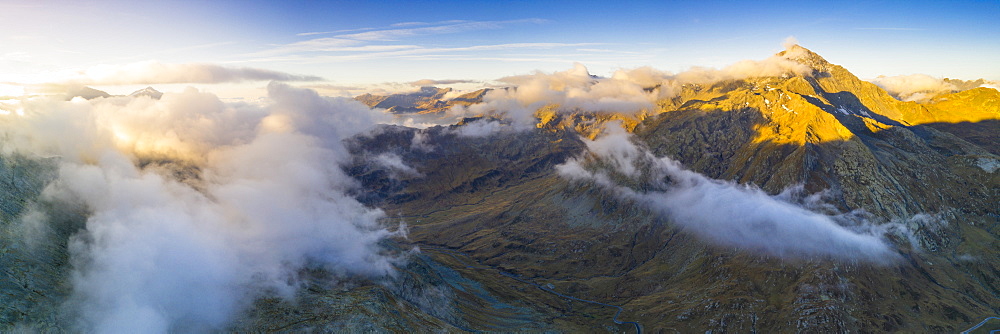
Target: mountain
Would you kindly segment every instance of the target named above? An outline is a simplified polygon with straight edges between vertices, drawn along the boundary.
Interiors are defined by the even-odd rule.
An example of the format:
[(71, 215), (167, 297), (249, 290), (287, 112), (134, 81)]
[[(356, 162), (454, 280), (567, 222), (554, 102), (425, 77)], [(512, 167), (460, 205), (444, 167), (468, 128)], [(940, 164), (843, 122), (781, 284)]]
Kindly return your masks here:
[(130, 97), (140, 97), (144, 96), (156, 100), (160, 99), (162, 96), (164, 94), (151, 87), (147, 87), (140, 90), (133, 92), (128, 95)]
[(111, 95), (103, 91), (95, 89), (90, 87), (82, 86), (75, 86), (68, 88), (65, 94), (67, 101), (75, 97), (81, 97), (85, 99), (92, 99), (104, 97), (110, 97)]
[(483, 96), (491, 89), (482, 89), (472, 92), (463, 94), (446, 100), (445, 95), (452, 92), (451, 88), (422, 87), (416, 92), (383, 95), (375, 95), (368, 93), (357, 96), (355, 99), (372, 108), (384, 108), (390, 113), (396, 114), (419, 113), (441, 113), (456, 105), (469, 105), (482, 102)]
[[(348, 156), (341, 169), (357, 182), (349, 194), (364, 204), (384, 210), (386, 226), (406, 223), (406, 236), (384, 240), (382, 252), (399, 256), (395, 275), (379, 278), (355, 277), (323, 267), (308, 267), (296, 273), (299, 290), (258, 297), (227, 327), (227, 331), (538, 332), (959, 332), (1000, 313), (1000, 116), (997, 90), (969, 85), (916, 102), (904, 102), (797, 44), (774, 56), (795, 66), (796, 72), (678, 83), (644, 110), (633, 112), (594, 111), (585, 105), (533, 104), (534, 127), (493, 114), (422, 129), (387, 124), (345, 140)], [(0, 211), (0, 300), (0, 330), (67, 331), (70, 314), (63, 313), (71, 285), (69, 249), (86, 220), (86, 210), (35, 200), (60, 171), (55, 159), (2, 155)], [(357, 96), (356, 101), (400, 115), (441, 113), (455, 105), (483, 104), (487, 89), (454, 97), (451, 90), (425, 87), (414, 93)], [(46, 234), (55, 242), (33, 246), (18, 237), (25, 217), (42, 211), (60, 223)], [(587, 74), (586, 85), (601, 80)], [(991, 322), (979, 330), (998, 329)], [(639, 89), (651, 93), (664, 86)]]
[[(786, 77), (758, 77), (689, 85), (650, 115), (593, 113), (542, 108), (537, 129), (514, 135), (501, 133), (485, 138), (460, 138), (453, 134), (457, 126), (419, 131), (401, 128), (358, 141), (358, 154), (396, 153), (425, 175), (397, 180), (360, 163), (350, 170), (370, 190), (369, 200), (411, 224), (410, 240), (426, 248), (431, 257), (519, 301), (563, 310), (553, 316), (584, 312), (596, 318), (575, 324), (594, 331), (599, 328), (630, 329), (610, 321), (615, 308), (589, 306), (574, 299), (552, 300), (550, 290), (523, 291), (511, 283), (504, 272), (548, 287), (561, 294), (623, 307), (620, 319), (637, 321), (647, 331), (785, 332), (790, 331), (847, 332), (870, 331), (936, 332), (959, 331), (1000, 310), (999, 232), (1000, 174), (996, 173), (996, 137), (995, 89), (977, 88), (949, 94), (929, 103), (903, 102), (805, 48), (794, 46), (791, 59), (809, 67), (809, 74)], [(710, 178), (759, 187), (774, 196), (800, 185), (805, 193), (822, 195), (832, 212), (860, 212), (873, 221), (895, 222), (913, 231), (912, 240), (896, 240), (904, 262), (890, 267), (822, 260), (784, 260), (711, 244), (639, 203), (620, 200), (597, 185), (575, 184), (559, 176), (554, 167), (586, 151), (576, 133), (597, 137), (598, 124), (623, 119), (639, 143), (657, 156), (667, 156)], [(428, 153), (406, 144), (418, 134), (434, 149)]]

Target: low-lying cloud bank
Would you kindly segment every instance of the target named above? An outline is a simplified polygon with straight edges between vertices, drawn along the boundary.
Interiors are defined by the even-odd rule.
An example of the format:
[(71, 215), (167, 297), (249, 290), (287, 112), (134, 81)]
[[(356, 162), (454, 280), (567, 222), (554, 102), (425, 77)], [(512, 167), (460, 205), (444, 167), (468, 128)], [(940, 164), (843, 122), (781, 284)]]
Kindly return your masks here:
[(428, 79), (422, 79), (408, 83), (409, 85), (421, 87), (426, 86), (443, 85), (447, 85), (469, 83), (475, 83), (476, 81), (471, 80), (449, 79), (440, 80)]
[(231, 67), (208, 63), (164, 63), (157, 61), (143, 61), (121, 65), (99, 65), (84, 70), (66, 74), (48, 83), (32, 84), (17, 84), (27, 87), (30, 94), (45, 94), (52, 91), (62, 92), (69, 88), (90, 85), (140, 85), (163, 84), (209, 84), (232, 83), (251, 81), (322, 81), (321, 77), (306, 75), (299, 75), (264, 69), (248, 67)]
[(891, 95), (902, 101), (923, 101), (933, 97), (938, 94), (954, 92), (980, 87), (996, 89), (1000, 86), (1000, 82), (995, 81), (983, 80), (965, 81), (961, 80), (937, 78), (926, 74), (914, 74), (910, 75), (890, 76), (880, 76), (870, 81), (885, 90)]
[[(713, 179), (683, 168), (679, 162), (666, 157), (658, 158), (633, 143), (629, 134), (619, 127), (610, 126), (602, 137), (586, 143), (590, 153), (557, 166), (558, 173), (568, 179), (594, 183), (624, 199), (638, 202), (706, 242), (725, 247), (732, 247), (785, 259), (807, 259), (820, 258), (888, 265), (895, 263), (902, 258), (883, 238), (890, 229), (857, 223), (856, 217), (821, 214), (768, 194), (757, 188)], [(855, 225), (850, 227), (837, 224), (854, 220)], [(640, 182), (639, 187), (630, 187), (622, 184)]]
[[(231, 319), (263, 292), (291, 296), (298, 287), (297, 274), (305, 267), (323, 267), (338, 275), (391, 276), (396, 258), (386, 255), (378, 243), (394, 233), (376, 223), (384, 212), (364, 206), (346, 193), (357, 184), (338, 167), (349, 158), (341, 140), (375, 126), (382, 115), (353, 100), (321, 98), (314, 92), (272, 83), (269, 88), (270, 105), (226, 104), (213, 95), (191, 90), (178, 94), (164, 94), (161, 100), (135, 98), (60, 101), (46, 98), (33, 98), (3, 105), (10, 112), (0, 116), (0, 130), (7, 139), (2, 144), (3, 152), (59, 157), (59, 177), (45, 188), (41, 199), (88, 213), (85, 229), (69, 239), (73, 292), (66, 309), (78, 320), (76, 330), (87, 332), (194, 332), (224, 330)], [(45, 211), (28, 214), (34, 230), (51, 230)], [(398, 162), (392, 157), (384, 158), (389, 165)]]
[[(632, 114), (644, 112), (655, 113), (656, 101), (677, 96), (685, 84), (709, 84), (726, 80), (735, 80), (757, 77), (801, 75), (811, 75), (810, 67), (792, 59), (799, 54), (789, 51), (785, 56), (772, 56), (762, 60), (745, 60), (721, 69), (696, 67), (684, 72), (675, 74), (648, 67), (618, 70), (609, 77), (593, 76), (583, 64), (577, 63), (570, 70), (550, 73), (536, 72), (532, 74), (506, 77), (496, 80), (503, 84), (504, 88), (493, 89), (484, 96), (483, 103), (467, 106), (455, 106), (450, 114), (458, 116), (473, 116), (486, 115), (503, 117), (513, 122), (515, 127), (526, 129), (535, 126), (534, 112), (543, 106), (556, 105), (556, 110), (563, 112), (625, 113)], [(791, 45), (787, 48), (793, 48), (802, 49)]]

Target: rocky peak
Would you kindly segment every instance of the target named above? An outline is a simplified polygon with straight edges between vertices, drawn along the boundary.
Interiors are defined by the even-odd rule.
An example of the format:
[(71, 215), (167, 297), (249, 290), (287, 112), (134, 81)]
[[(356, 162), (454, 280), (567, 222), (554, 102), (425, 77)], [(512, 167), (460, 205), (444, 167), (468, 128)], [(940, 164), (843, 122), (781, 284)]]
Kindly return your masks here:
[(155, 89), (150, 86), (136, 91), (128, 95), (131, 97), (139, 97), (146, 96), (157, 100), (162, 97), (163, 93)]
[(795, 44), (786, 48), (786, 50), (780, 52), (775, 55), (804, 64), (819, 72), (828, 72), (830, 66), (832, 65), (820, 55), (812, 51), (797, 44)]
[(106, 98), (112, 96), (106, 92), (100, 90), (85, 86), (75, 86), (67, 89), (65, 95), (67, 101), (75, 97), (81, 97), (88, 100), (99, 98)]

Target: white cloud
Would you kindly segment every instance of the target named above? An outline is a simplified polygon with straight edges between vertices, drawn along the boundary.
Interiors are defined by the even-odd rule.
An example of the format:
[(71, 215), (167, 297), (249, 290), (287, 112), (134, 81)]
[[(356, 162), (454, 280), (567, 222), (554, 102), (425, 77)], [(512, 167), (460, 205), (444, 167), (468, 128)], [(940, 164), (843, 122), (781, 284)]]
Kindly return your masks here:
[(395, 178), (404, 177), (421, 177), (424, 175), (414, 168), (402, 161), (402, 157), (393, 153), (383, 153), (378, 155), (373, 159), (376, 164), (389, 170), (391, 175)]
[(415, 21), (413, 22), (404, 22), (396, 23), (389, 25), (392, 27), (400, 27), (419, 26), (430, 25), (430, 23), (424, 22)]
[(393, 41), (402, 38), (423, 35), (444, 34), (480, 30), (498, 29), (506, 25), (514, 24), (529, 23), (539, 24), (547, 21), (539, 19), (522, 19), (520, 20), (494, 21), (465, 21), (455, 22), (427, 27), (400, 29), (396, 29), (376, 30), (336, 36), (336, 37), (345, 39), (369, 41)]
[[(469, 51), (480, 49), (476, 47), (467, 47), (445, 48), (416, 45), (384, 44), (370, 44), (374, 42), (393, 42), (404, 38), (429, 35), (448, 34), (490, 29), (498, 29), (515, 24), (541, 24), (548, 21), (540, 19), (521, 19), (501, 21), (472, 21), (454, 20), (431, 23), (419, 22), (405, 22), (394, 24), (386, 28), (367, 28), (320, 32), (299, 33), (299, 36), (352, 32), (348, 34), (339, 34), (332, 37), (316, 38), (278, 46), (271, 49), (253, 53), (247, 55), (257, 61), (295, 60), (328, 61), (350, 59), (367, 59), (373, 57), (382, 57), (441, 52)], [(326, 57), (314, 55), (314, 53), (362, 53), (354, 55), (342, 55), (342, 57)], [(556, 43), (526, 43), (539, 47), (543, 44), (558, 44)], [(485, 46), (487, 50), (491, 46)]]
[[(278, 84), (269, 85), (269, 105), (225, 104), (213, 95), (192, 91), (164, 95), (161, 100), (122, 98), (62, 101), (45, 98), (25, 99), (18, 107), (24, 114), (0, 115), (0, 130), (6, 138), (3, 151), (42, 156), (60, 156), (59, 177), (45, 188), (42, 199), (63, 206), (79, 206), (89, 213), (85, 228), (70, 240), (73, 294), (67, 306), (78, 319), (76, 330), (87, 332), (198, 332), (223, 330), (231, 318), (262, 293), (270, 290), (288, 298), (296, 290), (299, 270), (307, 265), (327, 268), (338, 275), (391, 276), (394, 259), (385, 255), (377, 243), (392, 234), (377, 222), (384, 212), (363, 205), (345, 193), (357, 184), (338, 167), (349, 158), (341, 140), (372, 128), (382, 115), (351, 99), (325, 99), (312, 92)], [(45, 223), (44, 212), (34, 213), (33, 224)]]
[(502, 131), (513, 131), (514, 128), (509, 124), (506, 124), (497, 119), (483, 118), (463, 125), (458, 127), (453, 132), (460, 137), (486, 137)]
[(506, 77), (498, 80), (510, 84), (516, 88), (507, 90), (495, 90), (486, 96), (487, 104), (499, 105), (501, 100), (510, 100), (532, 112), (543, 105), (556, 104), (565, 109), (579, 109), (596, 112), (618, 112), (631, 113), (645, 109), (650, 111), (659, 95), (655, 92), (647, 92), (642, 85), (631, 80), (630, 72), (623, 72), (611, 78), (597, 78), (591, 75), (584, 65), (577, 63), (570, 70), (548, 74), (539, 72), (529, 75)]
[(894, 96), (903, 101), (915, 101), (924, 99), (930, 97), (935, 94), (957, 90), (956, 86), (941, 79), (924, 74), (913, 74), (888, 77), (886, 76), (880, 76), (870, 81), (886, 90), (889, 94)]
[(947, 93), (978, 87), (997, 89), (997, 86), (1000, 86), (1000, 82), (980, 79), (976, 81), (948, 80), (939, 78), (924, 74), (914, 74), (910, 75), (888, 76), (880, 76), (869, 81), (884, 89), (891, 95), (902, 101), (923, 101), (933, 97), (938, 94)]
[(867, 28), (855, 28), (855, 30), (878, 30), (899, 31), (922, 31), (926, 29), (915, 28), (895, 27), (869, 27)]
[(71, 76), (63, 82), (85, 85), (115, 85), (148, 84), (193, 83), (218, 83), (252, 81), (317, 81), (323, 79), (315, 76), (296, 75), (263, 69), (244, 67), (227, 67), (214, 64), (195, 63), (173, 64), (154, 61), (145, 61), (118, 66), (108, 65), (95, 66)]
[(254, 53), (251, 55), (258, 57), (309, 52), (379, 52), (394, 51), (420, 48), (419, 46), (413, 45), (363, 45), (361, 41), (339, 38), (318, 38), (282, 45), (272, 49)]
[(793, 75), (809, 75), (812, 69), (806, 65), (785, 57), (773, 56), (760, 61), (752, 60), (743, 60), (721, 69), (695, 67), (690, 70), (678, 74), (674, 77), (678, 82), (705, 84), (728, 80), (740, 80), (755, 77), (779, 77)]
[[(600, 139), (586, 142), (592, 158), (577, 158), (557, 167), (559, 174), (569, 179), (595, 183), (625, 199), (641, 203), (705, 242), (788, 259), (804, 259), (821, 258), (882, 264), (891, 264), (902, 258), (880, 237), (888, 230), (869, 227), (852, 229), (838, 224), (838, 217), (817, 213), (768, 195), (759, 189), (713, 179), (683, 168), (678, 162), (665, 157), (659, 158), (631, 143), (628, 133), (619, 128), (611, 127)], [(644, 183), (642, 187), (650, 190), (636, 190), (613, 181), (619, 177)], [(610, 169), (595, 169), (595, 163), (610, 164)]]
[(785, 50), (790, 50), (795, 46), (799, 44), (798, 39), (793, 36), (789, 36), (787, 37), (786, 37), (782, 44)]
[[(380, 58), (397, 58), (401, 57), (427, 59), (451, 58), (462, 59), (488, 59), (465, 56), (469, 53), (487, 51), (501, 51), (527, 49), (542, 50), (590, 45), (594, 45), (598, 43), (510, 43), (506, 44), (480, 45), (453, 47), (429, 47), (417, 45), (376, 45), (354, 46), (288, 45), (247, 55), (252, 62), (273, 61), (290, 61), (312, 63), (365, 60)], [(518, 61), (518, 58), (503, 58), (503, 60)], [(529, 58), (522, 61), (537, 61), (537, 58)]]
[(423, 79), (416, 81), (408, 83), (414, 86), (425, 86), (446, 85), (468, 83), (476, 83), (472, 80), (448, 79), (441, 80), (427, 79)]
[[(643, 112), (656, 113), (656, 102), (662, 99), (676, 97), (684, 84), (708, 84), (729, 80), (739, 80), (755, 77), (779, 77), (795, 75), (811, 75), (812, 68), (787, 57), (773, 56), (762, 60), (744, 60), (722, 69), (696, 68), (677, 74), (673, 74), (648, 67), (618, 70), (609, 78), (593, 76), (583, 64), (575, 63), (571, 70), (550, 73), (538, 72), (527, 75), (505, 77), (497, 80), (510, 85), (505, 89), (496, 89), (486, 94), (482, 103), (466, 107), (455, 107), (450, 114), (465, 116), (488, 115), (507, 118), (519, 129), (531, 128), (535, 123), (534, 112), (543, 106), (557, 105), (557, 112), (613, 113), (633, 114)], [(496, 129), (501, 127), (479, 127), (478, 130)]]
[(419, 131), (415, 131), (412, 139), (410, 147), (413, 149), (419, 150), (425, 152), (430, 152), (434, 151), (434, 147), (432, 143), (430, 143), (430, 137), (425, 131), (421, 130)]

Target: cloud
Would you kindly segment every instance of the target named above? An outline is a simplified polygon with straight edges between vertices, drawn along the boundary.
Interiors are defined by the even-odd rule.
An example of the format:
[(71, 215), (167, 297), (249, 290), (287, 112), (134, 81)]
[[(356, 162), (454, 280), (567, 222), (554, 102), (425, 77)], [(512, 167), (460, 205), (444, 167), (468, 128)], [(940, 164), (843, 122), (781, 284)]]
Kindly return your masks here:
[(923, 101), (933, 97), (938, 94), (954, 92), (976, 87), (995, 88), (1000, 82), (987, 80), (967, 81), (943, 79), (924, 74), (914, 74), (910, 75), (888, 76), (880, 76), (869, 81), (884, 89), (891, 95), (902, 101)]
[(787, 37), (786, 37), (782, 44), (782, 45), (786, 51), (789, 50), (793, 49), (793, 47), (799, 44), (799, 41), (793, 36), (789, 36)]
[(367, 27), (362, 28), (350, 29), (346, 29), (331, 31), (321, 31), (311, 32), (297, 33), (296, 36), (306, 36), (326, 34), (343, 33), (347, 32), (366, 31), (374, 30), (377, 28)]
[(915, 28), (893, 27), (868, 27), (866, 28), (855, 28), (855, 30), (878, 30), (899, 31), (923, 31), (927, 29)]
[[(794, 259), (811, 259), (816, 258), (863, 262), (887, 265), (900, 260), (900, 255), (881, 237), (889, 230), (863, 226), (843, 226), (837, 222), (848, 224), (850, 219), (815, 212), (765, 193), (757, 188), (711, 179), (682, 167), (680, 163), (669, 158), (657, 158), (647, 151), (632, 143), (628, 133), (619, 127), (607, 128), (604, 136), (594, 141), (587, 141), (588, 155), (574, 159), (556, 167), (561, 176), (583, 182), (593, 182), (623, 199), (639, 202), (705, 242), (781, 258)], [(635, 189), (621, 183), (639, 183)]]
[(776, 56), (772, 56), (763, 60), (743, 60), (721, 69), (696, 67), (676, 75), (675, 79), (680, 82), (686, 83), (707, 84), (729, 80), (740, 80), (755, 77), (780, 77), (794, 75), (810, 75), (812, 71), (810, 67), (789, 58), (794, 58), (795, 54), (790, 52), (786, 57)]
[(516, 131), (517, 128), (508, 123), (505, 123), (497, 119), (489, 118), (483, 118), (461, 125), (450, 131), (460, 137), (486, 137), (504, 131)]
[(211, 84), (250, 81), (318, 81), (324, 79), (314, 76), (297, 75), (263, 69), (246, 67), (227, 67), (214, 64), (196, 63), (171, 64), (154, 61), (145, 61), (118, 66), (106, 65), (96, 66), (80, 72), (74, 73), (61, 82), (65, 84), (86, 85), (110, 85), (200, 83)]
[(421, 48), (419, 46), (413, 45), (363, 45), (361, 41), (339, 38), (317, 38), (315, 39), (307, 40), (288, 44), (264, 51), (258, 52), (251, 54), (258, 57), (309, 52), (382, 52)]
[[(482, 59), (463, 56), (459, 54), (486, 51), (499, 51), (525, 49), (547, 49), (594, 45), (599, 43), (515, 43), (453, 47), (428, 47), (416, 45), (377, 45), (353, 46), (325, 46), (320, 43), (308, 43), (302, 42), (303, 44), (296, 43), (283, 46), (247, 55), (254, 58), (250, 61), (276, 61), (321, 62), (367, 60), (375, 58), (393, 58), (400, 57), (417, 58), (421, 57), (435, 58)], [(537, 58), (526, 58), (522, 61), (537, 61)], [(503, 60), (517, 61), (517, 58), (504, 58)], [(320, 53), (314, 55), (304, 53)], [(488, 58), (493, 61), (498, 58)], [(349, 52), (352, 54), (342, 54)]]
[(425, 79), (420, 80), (408, 83), (409, 84), (415, 86), (424, 86), (447, 85), (454, 84), (471, 83), (475, 83), (478, 81), (470, 80), (457, 80), (453, 79), (449, 80), (441, 80)]
[(405, 164), (399, 155), (392, 153), (384, 153), (379, 155), (378, 155), (373, 159), (376, 164), (389, 170), (393, 178), (407, 177), (421, 177), (424, 175), (414, 168)]
[(531, 75), (511, 76), (497, 80), (508, 83), (517, 88), (509, 90), (498, 90), (496, 94), (487, 97), (492, 101), (503, 98), (516, 100), (520, 105), (535, 107), (530, 109), (535, 109), (540, 105), (557, 104), (564, 109), (579, 109), (595, 112), (633, 113), (643, 110), (652, 111), (657, 100), (675, 96), (683, 84), (707, 84), (728, 80), (738, 80), (754, 77), (785, 76), (792, 75), (809, 75), (812, 69), (805, 65), (784, 57), (773, 56), (760, 61), (748, 60), (741, 61), (722, 69), (696, 68), (676, 74), (661, 71), (648, 67), (618, 70), (609, 79), (592, 75), (583, 64), (577, 63), (568, 71), (549, 73), (537, 72)]
[[(730, 80), (741, 80), (754, 77), (785, 77), (793, 75), (811, 76), (812, 68), (787, 57), (774, 55), (763, 60), (745, 60), (721, 69), (707, 68), (695, 68), (676, 74), (645, 67), (616, 70), (610, 78), (592, 75), (584, 64), (575, 63), (572, 69), (552, 73), (536, 72), (532, 74), (505, 77), (496, 80), (509, 85), (504, 89), (496, 89), (485, 94), (483, 103), (467, 106), (456, 106), (450, 113), (455, 115), (466, 116), (488, 115), (508, 118), (517, 129), (527, 129), (536, 125), (535, 111), (546, 106), (553, 106), (557, 112), (608, 113), (635, 114), (643, 112), (656, 113), (656, 101), (675, 97), (685, 84), (709, 84)], [(498, 127), (479, 127), (480, 130), (502, 128)]]
[(632, 80), (636, 73), (625, 71), (621, 71), (611, 78), (601, 78), (592, 76), (583, 64), (576, 63), (572, 69), (562, 72), (546, 73), (538, 72), (528, 75), (506, 77), (498, 80), (513, 85), (513, 89), (491, 91), (485, 98), (486, 105), (478, 108), (493, 108), (502, 109), (503, 105), (517, 105), (532, 112), (542, 106), (552, 104), (558, 105), (563, 109), (579, 109), (596, 112), (615, 112), (632, 113), (642, 110), (651, 110), (658, 96), (658, 90), (646, 91), (641, 83), (653, 83)]
[(419, 26), (430, 25), (430, 23), (424, 22), (415, 21), (413, 22), (404, 22), (396, 23), (389, 25), (392, 27), (402, 27)]
[(400, 29), (390, 29), (369, 31), (351, 34), (339, 35), (335, 37), (346, 39), (368, 41), (394, 41), (402, 38), (423, 35), (445, 34), (479, 30), (498, 29), (506, 25), (526, 23), (540, 24), (548, 21), (540, 19), (520, 19), (518, 20), (496, 21), (461, 21), (427, 27)]
[(423, 22), (403, 22), (380, 28), (367, 28), (317, 32), (300, 33), (299, 36), (310, 36), (324, 34), (336, 34), (331, 37), (314, 38), (277, 46), (270, 49), (244, 55), (247, 61), (262, 61), (327, 62), (365, 60), (376, 58), (450, 57), (462, 53), (520, 49), (547, 49), (571, 46), (595, 45), (595, 43), (516, 43), (493, 45), (477, 45), (446, 47), (418, 44), (401, 44), (396, 42), (417, 37), (507, 28), (511, 26), (527, 24), (543, 24), (550, 21), (536, 18), (496, 21), (482, 21), (452, 20), (429, 23)]
[(880, 76), (870, 81), (885, 90), (891, 95), (902, 101), (916, 101), (928, 98), (940, 93), (954, 91), (958, 89), (956, 86), (939, 78), (924, 74), (913, 74), (888, 77), (886, 76)]
[(411, 141), (410, 149), (419, 150), (425, 152), (433, 152), (435, 147), (430, 141), (430, 136), (425, 130), (414, 131), (414, 135)]
[[(72, 293), (65, 307), (76, 320), (76, 330), (86, 332), (200, 332), (224, 330), (230, 320), (264, 292), (290, 298), (297, 288), (301, 268), (322, 267), (337, 275), (377, 277), (393, 274), (393, 264), (400, 259), (386, 255), (378, 243), (393, 234), (377, 222), (385, 213), (365, 206), (347, 194), (358, 184), (339, 167), (350, 158), (341, 140), (372, 128), (382, 116), (354, 100), (322, 98), (314, 92), (273, 83), (268, 88), (270, 104), (225, 104), (213, 95), (192, 90), (179, 94), (164, 94), (161, 100), (121, 98), (61, 101), (48, 98), (23, 99), (17, 109), (23, 111), (0, 116), (4, 152), (59, 157), (58, 177), (45, 188), (40, 200), (88, 213), (85, 228), (69, 240)], [(44, 210), (29, 214), (35, 224), (47, 223)]]
[(440, 25), (470, 22), (465, 20), (446, 20), (448, 21), (443, 21), (431, 23), (425, 22), (403, 22), (391, 24), (388, 27), (378, 28), (369, 27), (352, 29), (346, 29), (331, 31), (298, 33), (297, 36), (304, 36), (324, 34), (336, 34), (348, 32), (379, 30), (384, 30), (390, 28), (433, 25)]

